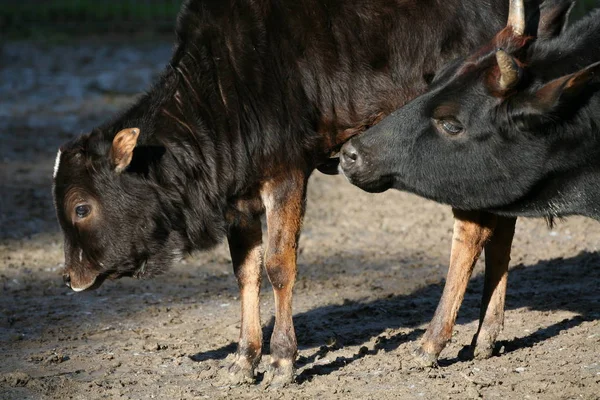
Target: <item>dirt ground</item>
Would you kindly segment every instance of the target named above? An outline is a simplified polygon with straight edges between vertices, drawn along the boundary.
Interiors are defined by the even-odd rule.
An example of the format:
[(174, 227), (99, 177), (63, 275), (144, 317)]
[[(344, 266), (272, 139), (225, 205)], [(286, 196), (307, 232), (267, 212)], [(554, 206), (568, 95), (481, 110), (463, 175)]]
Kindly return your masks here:
[[(600, 224), (583, 218), (569, 218), (550, 231), (543, 220), (518, 221), (509, 280), (506, 320), (496, 356), (484, 361), (463, 361), (456, 356), (475, 331), (482, 286), (482, 262), (478, 265), (460, 314), (452, 341), (441, 355), (440, 368), (428, 370), (410, 369), (410, 353), (433, 314), (442, 290), (447, 265), (453, 220), (449, 208), (398, 191), (370, 196), (340, 178), (315, 174), (310, 181), (308, 208), (300, 244), (299, 274), (294, 297), (295, 323), (300, 350), (296, 383), (281, 391), (267, 390), (261, 385), (264, 361), (255, 386), (229, 387), (221, 368), (234, 350), (239, 328), (239, 300), (226, 246), (188, 257), (163, 276), (145, 281), (126, 280), (109, 282), (95, 292), (75, 294), (61, 283), (62, 241), (55, 219), (50, 191), (52, 166), (58, 145), (104, 120), (144, 89), (170, 56), (170, 43), (109, 44), (92, 41), (69, 45), (3, 44), (0, 55), (0, 399), (189, 399), (193, 398), (268, 399), (446, 399), (600, 399)], [(265, 338), (269, 337), (273, 322), (273, 295), (265, 278), (261, 301)]]

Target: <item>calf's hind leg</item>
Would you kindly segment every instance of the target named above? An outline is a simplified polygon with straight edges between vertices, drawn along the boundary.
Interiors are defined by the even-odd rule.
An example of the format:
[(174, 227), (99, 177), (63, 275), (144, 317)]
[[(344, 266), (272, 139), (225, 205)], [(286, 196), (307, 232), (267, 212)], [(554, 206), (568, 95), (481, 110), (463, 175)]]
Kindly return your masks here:
[(279, 179), (271, 180), (265, 184), (261, 193), (265, 207), (268, 232), (268, 244), (265, 253), (265, 265), (268, 277), (273, 287), (276, 311), (274, 328), (271, 338), (270, 347), (271, 359), (269, 369), (265, 375), (264, 382), (267, 386), (283, 386), (293, 381), (294, 377), (294, 363), (297, 353), (297, 343), (292, 318), (292, 292), (296, 277), (297, 267), (296, 263), (297, 247), (305, 205), (306, 175), (300, 172), (292, 172)]
[(422, 339), (416, 353), (416, 361), (423, 366), (433, 366), (437, 364), (437, 358), (451, 337), (457, 314), (464, 297), (466, 289), (474, 267), (486, 243), (493, 233), (496, 222), (496, 217), (490, 214), (476, 211), (472, 212), (454, 210), (455, 221), (450, 262), (446, 283), (440, 301), (433, 317)]
[(255, 369), (261, 359), (262, 341), (262, 335), (259, 306), (259, 295), (261, 282), (262, 252), (262, 237), (261, 222), (259, 216), (235, 225), (231, 226), (228, 235), (228, 241), (236, 278), (240, 289), (241, 309), (241, 326), (239, 342), (235, 360), (229, 368), (230, 377), (234, 383), (240, 384), (253, 382)]

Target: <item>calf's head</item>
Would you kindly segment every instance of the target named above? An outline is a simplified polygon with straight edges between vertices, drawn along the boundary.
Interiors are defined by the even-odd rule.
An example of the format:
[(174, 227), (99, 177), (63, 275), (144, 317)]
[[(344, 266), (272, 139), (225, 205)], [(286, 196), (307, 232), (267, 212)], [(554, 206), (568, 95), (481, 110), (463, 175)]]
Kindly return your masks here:
[(53, 191), (58, 220), (64, 234), (65, 263), (64, 278), (66, 284), (76, 291), (94, 288), (100, 285), (104, 279), (125, 276), (141, 276), (154, 273), (171, 258), (174, 238), (161, 215), (163, 211), (156, 190), (147, 182), (145, 177), (127, 170), (131, 165), (140, 131), (137, 127), (119, 131), (112, 141), (105, 141), (99, 133), (81, 136), (59, 149), (54, 170), (54, 186)]

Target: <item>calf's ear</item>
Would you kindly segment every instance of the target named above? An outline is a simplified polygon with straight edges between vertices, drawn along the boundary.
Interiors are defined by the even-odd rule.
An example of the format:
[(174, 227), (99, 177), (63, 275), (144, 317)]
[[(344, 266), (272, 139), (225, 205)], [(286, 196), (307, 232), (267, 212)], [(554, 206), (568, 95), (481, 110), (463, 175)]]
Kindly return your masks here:
[(545, 0), (540, 8), (540, 17), (538, 26), (537, 37), (543, 39), (547, 39), (559, 36), (565, 29), (572, 9), (575, 3), (573, 0)]
[(133, 151), (136, 146), (140, 131), (138, 128), (130, 128), (119, 131), (113, 140), (110, 152), (109, 157), (114, 167), (115, 172), (119, 173), (126, 169), (131, 162), (133, 155)]
[(554, 111), (563, 104), (568, 104), (574, 100), (587, 89), (592, 89), (591, 83), (600, 81), (600, 62), (597, 62), (577, 72), (554, 80), (548, 83), (538, 90), (534, 95), (530, 105), (540, 113), (548, 113)]

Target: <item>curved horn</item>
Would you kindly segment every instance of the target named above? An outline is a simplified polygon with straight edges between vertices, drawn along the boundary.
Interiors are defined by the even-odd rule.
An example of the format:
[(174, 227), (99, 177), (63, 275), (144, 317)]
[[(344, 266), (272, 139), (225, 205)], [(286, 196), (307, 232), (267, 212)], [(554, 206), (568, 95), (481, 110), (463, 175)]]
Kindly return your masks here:
[(522, 36), (525, 32), (525, 9), (523, 0), (510, 0), (509, 13), (507, 26), (512, 28), (514, 34), (518, 36)]
[(517, 64), (513, 57), (503, 50), (498, 50), (496, 53), (496, 58), (500, 71), (501, 75), (499, 81), (499, 86), (501, 90), (507, 90), (512, 88), (518, 83), (520, 76), (520, 68)]

